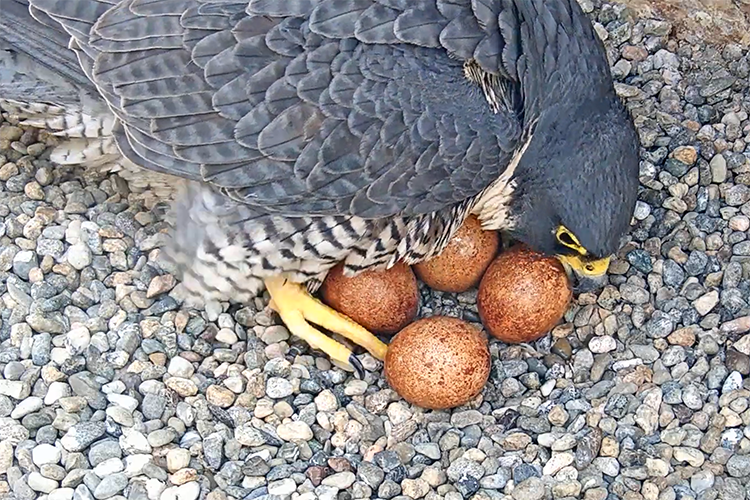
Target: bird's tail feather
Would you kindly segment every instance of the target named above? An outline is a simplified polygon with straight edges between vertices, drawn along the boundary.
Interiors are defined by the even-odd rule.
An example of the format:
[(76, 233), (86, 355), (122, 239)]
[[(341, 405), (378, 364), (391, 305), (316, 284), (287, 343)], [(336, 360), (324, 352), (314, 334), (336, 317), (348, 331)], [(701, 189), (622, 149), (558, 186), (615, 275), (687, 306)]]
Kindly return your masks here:
[(64, 140), (51, 152), (50, 160), (60, 165), (78, 165), (86, 167), (103, 167), (108, 171), (118, 171), (121, 157), (112, 132), (114, 125), (114, 116), (104, 113), (90, 115), (78, 106), (65, 106), (36, 101), (9, 99), (3, 98), (0, 94), (0, 107), (23, 126), (43, 129)]
[(161, 201), (172, 199), (176, 191), (174, 178), (140, 168), (121, 155), (113, 134), (115, 117), (108, 113), (89, 114), (78, 105), (62, 105), (31, 99), (9, 99), (3, 97), (3, 86), (0, 84), (0, 110), (7, 114), (11, 120), (25, 126), (42, 129), (61, 139), (60, 143), (51, 151), (50, 160), (57, 165), (93, 168), (103, 173), (116, 173), (126, 181), (134, 193), (142, 193), (149, 191), (148, 205)]
[(0, 110), (22, 125), (46, 130), (62, 140), (53, 150), (50, 157), (55, 164), (91, 168), (106, 172), (116, 172), (127, 181), (132, 191), (139, 193), (149, 190), (157, 194), (156, 198), (173, 196), (174, 180), (163, 175), (143, 170), (122, 156), (114, 137), (115, 118), (82, 68), (76, 49), (80, 54), (80, 44), (88, 43), (88, 30), (106, 10), (116, 4), (118, 0), (2, 0), (2, 14), (0, 18)]
[(62, 24), (45, 12), (26, 0), (3, 0), (2, 15), (0, 19), (0, 44), (33, 64), (27, 64), (31, 70), (33, 66), (46, 69), (50, 76), (56, 77), (56, 83), (63, 83), (73, 87), (84, 88), (94, 92), (95, 88), (82, 70), (74, 52), (69, 48), (71, 37)]
[(119, 171), (121, 156), (114, 139), (112, 132), (114, 117), (105, 113), (92, 115), (88, 114), (78, 105), (65, 105), (31, 99), (20, 99), (6, 98), (0, 92), (0, 109), (20, 125), (45, 130), (61, 139), (61, 143), (52, 150), (50, 160), (61, 165), (103, 168), (107, 171)]
[(59, 137), (68, 138), (91, 138), (112, 137), (115, 120), (113, 115), (101, 115), (94, 117), (87, 114), (81, 110), (73, 110), (67, 107), (44, 102), (1, 98), (4, 110), (15, 117), (25, 126), (44, 129)]
[[(66, 139), (99, 139), (112, 137), (114, 119), (99, 98), (96, 88), (83, 71), (75, 52), (70, 48), (70, 44), (75, 42), (57, 16), (65, 13), (61, 4), (78, 4), (79, 0), (56, 2), (52, 0), (3, 0), (3, 14), (0, 18), (0, 57), (0, 108), (26, 126), (45, 129), (57, 136)], [(85, 0), (99, 5), (100, 0)]]

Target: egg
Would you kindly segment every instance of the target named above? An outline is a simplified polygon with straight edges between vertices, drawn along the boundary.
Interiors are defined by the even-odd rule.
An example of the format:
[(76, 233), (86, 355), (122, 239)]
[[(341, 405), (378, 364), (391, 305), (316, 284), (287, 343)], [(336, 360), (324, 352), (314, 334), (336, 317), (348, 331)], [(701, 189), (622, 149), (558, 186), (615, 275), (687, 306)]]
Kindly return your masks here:
[(482, 390), (488, 379), (490, 371), (490, 356), (486, 335), (466, 321), (446, 316), (434, 316), (415, 321), (397, 334), (390, 342), (384, 364), (386, 381), (400, 396), (410, 403), (426, 409), (447, 409), (463, 405), (475, 398)]
[(479, 284), (483, 274), (494, 258), (500, 243), (497, 231), (486, 231), (481, 228), (481, 224), (475, 215), (471, 215), (464, 222), (451, 239), (444, 250), (437, 256), (412, 266), (418, 278), (430, 287), (440, 291), (458, 293), (463, 292)]
[(478, 312), (483, 323), (491, 335), (506, 343), (518, 343), (534, 341), (543, 336), (557, 324), (565, 313), (572, 297), (572, 289), (566, 272), (561, 262), (556, 258), (537, 253), (522, 245), (516, 245), (496, 258), (490, 265), (485, 273), (479, 286), (477, 298)]
[(343, 264), (339, 264), (331, 269), (321, 287), (321, 299), (328, 305), (374, 333), (383, 334), (394, 334), (413, 321), (418, 312), (419, 296), (417, 281), (411, 268), (404, 263), (398, 262), (388, 270), (368, 270), (350, 278), (343, 275)]

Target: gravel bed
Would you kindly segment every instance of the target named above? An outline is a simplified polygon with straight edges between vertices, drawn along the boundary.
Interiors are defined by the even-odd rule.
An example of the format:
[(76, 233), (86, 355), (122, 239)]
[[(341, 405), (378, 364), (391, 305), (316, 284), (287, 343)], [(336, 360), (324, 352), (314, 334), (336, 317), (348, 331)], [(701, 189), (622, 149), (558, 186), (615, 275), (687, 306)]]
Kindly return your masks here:
[[(750, 55), (740, 45), (696, 46), (670, 38), (671, 24), (661, 19), (638, 19), (621, 6), (581, 0), (608, 48), (619, 94), (628, 100), (642, 138), (641, 193), (630, 239), (611, 266), (609, 284), (601, 292), (579, 295), (560, 326), (532, 345), (510, 346), (492, 340), (493, 372), (484, 393), (470, 404), (452, 411), (425, 411), (407, 404), (385, 384), (380, 363), (364, 353), (365, 380), (354, 379), (297, 339), (265, 308), (267, 296), (248, 304), (208, 304), (200, 311), (183, 306), (179, 284), (159, 266), (159, 247), (164, 243), (164, 206), (132, 195), (121, 178), (53, 166), (48, 159), (52, 137), (0, 118), (0, 497), (21, 500), (206, 500), (493, 499), (539, 500), (547, 498), (678, 500), (750, 497), (750, 216)], [(478, 322), (474, 291), (456, 296), (422, 289), (421, 315), (447, 314)]]

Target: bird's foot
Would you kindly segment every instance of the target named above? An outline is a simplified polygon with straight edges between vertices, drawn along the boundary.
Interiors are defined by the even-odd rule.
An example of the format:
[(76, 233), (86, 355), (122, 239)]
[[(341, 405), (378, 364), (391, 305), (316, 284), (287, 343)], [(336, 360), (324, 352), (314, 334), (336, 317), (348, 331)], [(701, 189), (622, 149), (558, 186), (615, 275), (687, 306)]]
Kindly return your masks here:
[(280, 276), (265, 279), (265, 285), (271, 297), (270, 307), (277, 312), (291, 333), (305, 341), (312, 347), (322, 351), (344, 368), (355, 371), (360, 378), (364, 378), (364, 369), (360, 361), (347, 347), (325, 335), (309, 323), (313, 323), (345, 337), (366, 349), (377, 359), (384, 360), (388, 347), (370, 332), (344, 315), (327, 306), (315, 298), (301, 285), (291, 282)]

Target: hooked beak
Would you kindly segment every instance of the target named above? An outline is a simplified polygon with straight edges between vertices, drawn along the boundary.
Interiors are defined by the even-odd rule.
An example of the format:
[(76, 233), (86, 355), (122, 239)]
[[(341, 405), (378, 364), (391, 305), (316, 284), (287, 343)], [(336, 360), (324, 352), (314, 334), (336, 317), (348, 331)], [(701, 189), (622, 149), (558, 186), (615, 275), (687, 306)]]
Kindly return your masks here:
[(610, 262), (610, 257), (594, 260), (588, 260), (584, 256), (574, 255), (558, 255), (557, 257), (563, 264), (570, 280), (573, 285), (573, 290), (575, 294), (598, 291), (606, 285), (607, 281), (607, 272)]

